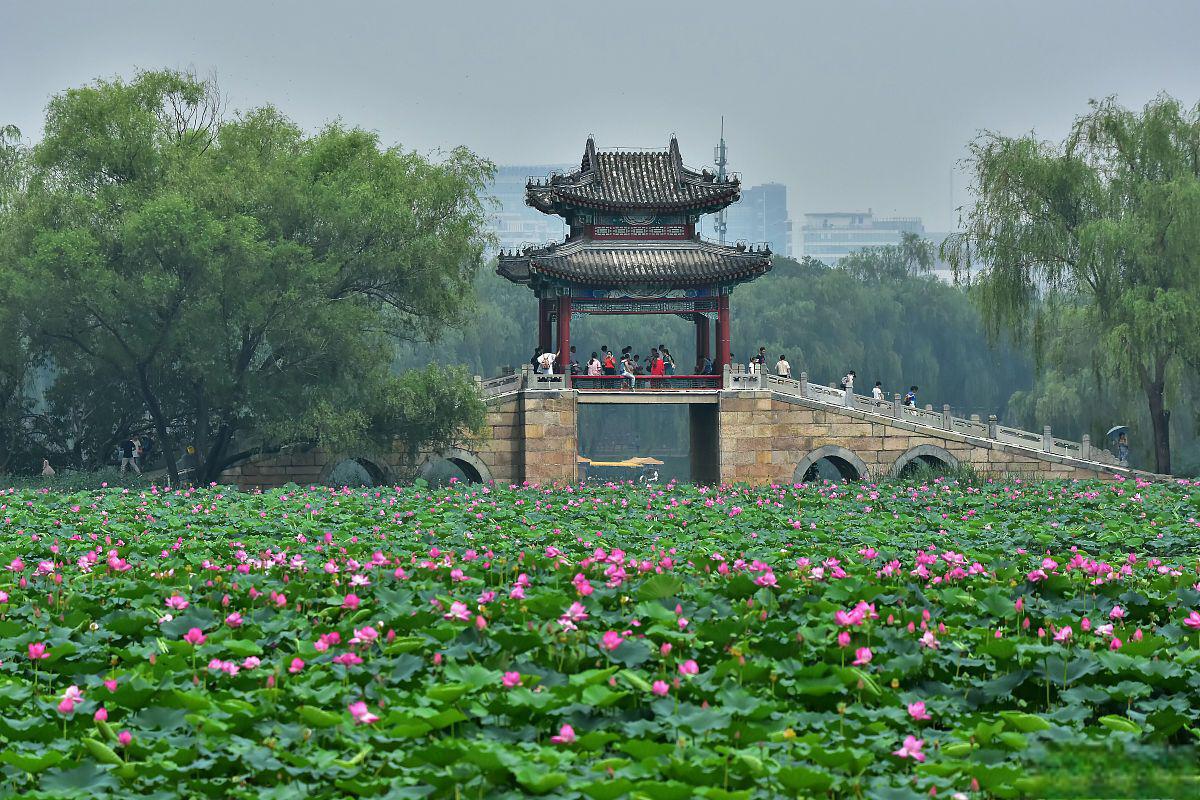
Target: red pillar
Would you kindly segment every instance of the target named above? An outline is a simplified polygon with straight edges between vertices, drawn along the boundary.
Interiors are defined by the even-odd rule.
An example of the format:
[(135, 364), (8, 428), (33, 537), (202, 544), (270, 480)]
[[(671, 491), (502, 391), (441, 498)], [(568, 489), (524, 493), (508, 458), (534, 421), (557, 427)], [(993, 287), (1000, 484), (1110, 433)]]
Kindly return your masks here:
[(696, 330), (696, 359), (699, 363), (709, 355), (709, 324), (707, 316), (702, 313), (697, 313), (694, 319)]
[(548, 300), (539, 297), (538, 302), (538, 346), (547, 352), (551, 347), (552, 343), (551, 329), (549, 317), (550, 311), (550, 304)]
[(717, 360), (715, 370), (718, 374), (722, 371), (724, 366), (731, 364), (730, 348), (730, 312), (729, 295), (722, 293), (719, 297), (717, 329)]
[(570, 330), (571, 300), (569, 296), (559, 296), (558, 301), (558, 337), (559, 365), (563, 375), (569, 374), (570, 352)]

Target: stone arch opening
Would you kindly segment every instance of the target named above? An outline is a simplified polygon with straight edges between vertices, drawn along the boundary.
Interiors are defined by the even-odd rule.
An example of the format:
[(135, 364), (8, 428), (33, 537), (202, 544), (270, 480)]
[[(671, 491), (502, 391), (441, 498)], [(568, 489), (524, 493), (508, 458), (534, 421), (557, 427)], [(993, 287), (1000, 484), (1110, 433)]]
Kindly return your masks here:
[(451, 448), (437, 453), (431, 454), (425, 458), (418, 470), (418, 476), (433, 485), (445, 485), (451, 482), (484, 483), (492, 483), (492, 476), (487, 466), (475, 455), (459, 448)]
[(943, 448), (935, 445), (923, 444), (912, 448), (899, 457), (889, 471), (889, 476), (898, 478), (908, 476), (921, 469), (930, 469), (940, 471), (947, 471), (957, 468), (959, 462), (953, 455)]
[(795, 471), (793, 481), (798, 483), (824, 479), (853, 481), (865, 479), (869, 473), (866, 463), (850, 450), (841, 446), (827, 445), (814, 450), (800, 462)]
[(389, 475), (386, 465), (380, 459), (364, 456), (343, 456), (330, 459), (322, 473), (320, 480), (321, 484), (335, 487), (352, 486), (366, 486), (370, 487), (387, 485)]

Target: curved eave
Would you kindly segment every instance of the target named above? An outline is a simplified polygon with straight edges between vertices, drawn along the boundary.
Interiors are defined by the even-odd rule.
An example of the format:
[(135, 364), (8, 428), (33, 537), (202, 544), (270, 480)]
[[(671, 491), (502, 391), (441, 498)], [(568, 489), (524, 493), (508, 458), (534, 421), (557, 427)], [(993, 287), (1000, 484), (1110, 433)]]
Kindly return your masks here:
[(531, 189), (527, 191), (526, 204), (543, 213), (565, 216), (575, 211), (637, 211), (692, 212), (700, 214), (715, 213), (740, 199), (740, 186), (732, 185), (707, 197), (670, 202), (658, 200), (650, 201), (609, 200), (587, 197), (556, 189)]

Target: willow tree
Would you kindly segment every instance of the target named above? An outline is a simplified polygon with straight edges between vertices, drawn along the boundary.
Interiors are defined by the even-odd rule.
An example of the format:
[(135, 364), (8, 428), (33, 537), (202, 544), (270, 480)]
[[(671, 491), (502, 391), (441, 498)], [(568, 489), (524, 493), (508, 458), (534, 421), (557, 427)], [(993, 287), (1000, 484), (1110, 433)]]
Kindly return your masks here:
[(1044, 142), (1031, 135), (1013, 138), (987, 132), (971, 143), (968, 161), (974, 176), (975, 202), (965, 215), (963, 232), (947, 240), (942, 251), (958, 273), (978, 269), (976, 296), (991, 334), (1007, 330), (1018, 337), (1033, 331), (1034, 352), (1041, 358), (1040, 321), (1066, 304), (1082, 314), (1093, 342), (1096, 365), (1105, 378), (1144, 395), (1152, 427), (1156, 470), (1165, 473), (1171, 469), (1168, 399), (1183, 369), (1196, 367), (1200, 350), (1200, 108), (1185, 109), (1171, 97), (1160, 96), (1136, 113), (1108, 100), (1092, 103), (1090, 112), (1078, 118), (1063, 143)]
[[(425, 437), (420, 412), (380, 402), (421, 377), (396, 379), (390, 371), (397, 339), (427, 339), (462, 318), (483, 253), (486, 213), (480, 196), (492, 166), (462, 147), (437, 160), (380, 143), (376, 134), (336, 124), (310, 135), (271, 107), (228, 116), (216, 87), (189, 74), (143, 72), (130, 81), (110, 80), (63, 92), (49, 103), (44, 136), (31, 150), (22, 191), (0, 234), (11, 261), (0, 274), (0, 296), (12, 296), (27, 318), (29, 330), (64, 370), (77, 363), (117, 380), (143, 406), (174, 478), (177, 457), (191, 445), (199, 478), (209, 480), (252, 447), (310, 440), (332, 447), (401, 433)], [(460, 403), (436, 407), (469, 428), (479, 420), (467, 377), (445, 373)]]

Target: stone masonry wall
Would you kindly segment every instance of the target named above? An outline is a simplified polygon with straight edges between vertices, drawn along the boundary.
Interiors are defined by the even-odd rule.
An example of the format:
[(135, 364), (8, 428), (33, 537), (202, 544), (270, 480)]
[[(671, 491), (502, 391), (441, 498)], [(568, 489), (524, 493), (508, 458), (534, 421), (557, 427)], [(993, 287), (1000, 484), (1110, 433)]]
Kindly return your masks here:
[(520, 395), (514, 393), (488, 403), (486, 418), (487, 436), (480, 444), (477, 453), (478, 457), (488, 468), (494, 481), (505, 484), (518, 483), (524, 478), (524, 437)]
[(521, 392), (523, 402), (522, 415), (524, 443), (524, 481), (538, 484), (573, 483), (577, 478), (578, 434), (576, 392), (538, 391)]
[(910, 450), (923, 444), (941, 448), (963, 464), (969, 464), (982, 473), (1011, 473), (1044, 478), (1093, 478), (1111, 475), (1112, 469), (1101, 473), (1064, 457), (1049, 454), (1033, 455), (1020, 448), (949, 432), (935, 431), (899, 421), (885, 421), (872, 415), (850, 409), (833, 411), (812, 406), (804, 401), (779, 397), (768, 391), (729, 391), (721, 393), (719, 419), (721, 482), (772, 483), (792, 483), (797, 466), (814, 451), (828, 445), (847, 449), (865, 464), (871, 478), (883, 477)]

